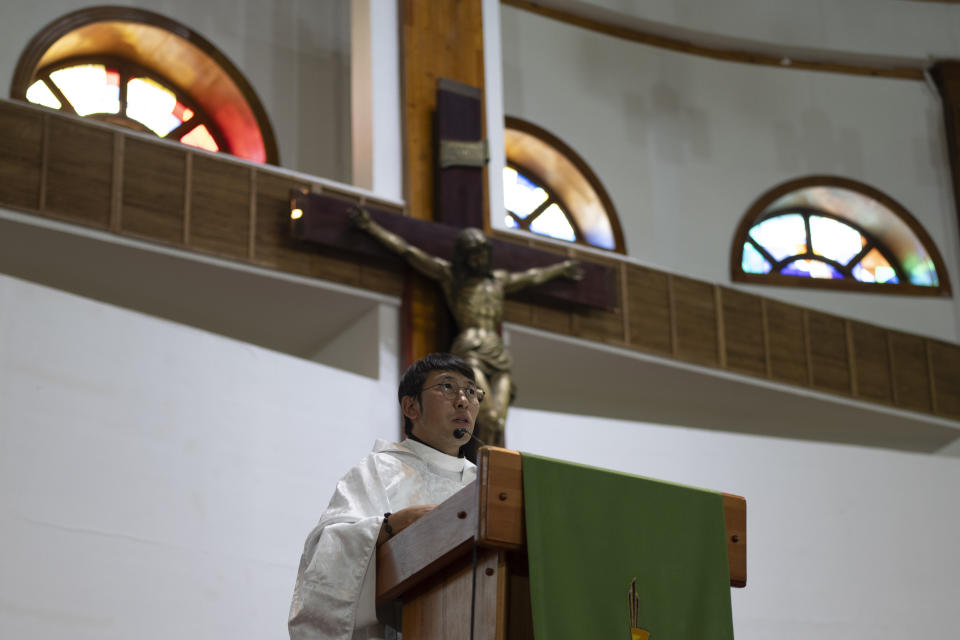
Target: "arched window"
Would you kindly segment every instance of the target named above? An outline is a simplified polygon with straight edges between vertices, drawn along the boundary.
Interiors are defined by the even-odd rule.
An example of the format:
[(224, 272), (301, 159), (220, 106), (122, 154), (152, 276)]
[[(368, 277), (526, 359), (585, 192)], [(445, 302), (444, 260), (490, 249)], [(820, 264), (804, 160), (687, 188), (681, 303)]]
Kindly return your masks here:
[(925, 295), (948, 295), (950, 291), (947, 275), (936, 247), (921, 226), (908, 211), (887, 195), (857, 181), (827, 176), (815, 176), (785, 183), (764, 194), (751, 207), (738, 228), (731, 252), (731, 278), (741, 282)]
[(509, 228), (518, 229), (553, 238), (625, 253), (625, 246), (619, 223), (612, 202), (598, 179), (578, 154), (550, 133), (528, 122), (508, 116), (505, 125), (505, 140), (507, 163), (503, 173), (504, 185), (505, 225)]
[(182, 24), (148, 11), (125, 7), (94, 7), (66, 15), (41, 30), (26, 47), (16, 68), (10, 96), (81, 116), (95, 118), (211, 151), (222, 151), (256, 162), (278, 163), (278, 155), (272, 127), (254, 91), (233, 64), (209, 42)]

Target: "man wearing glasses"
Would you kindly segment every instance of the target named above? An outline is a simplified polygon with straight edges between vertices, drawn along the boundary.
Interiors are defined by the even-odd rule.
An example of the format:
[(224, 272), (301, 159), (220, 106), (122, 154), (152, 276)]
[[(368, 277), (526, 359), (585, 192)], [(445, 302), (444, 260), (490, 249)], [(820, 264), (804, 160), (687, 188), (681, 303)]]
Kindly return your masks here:
[(372, 452), (341, 479), (324, 515), (307, 539), (301, 560), (289, 618), (289, 630), (291, 639), (358, 640), (384, 637), (384, 627), (377, 621), (375, 609), (376, 548), (475, 479), (476, 467), (459, 453), (472, 434), (484, 392), (477, 387), (474, 371), (466, 362), (450, 354), (432, 354), (410, 365), (401, 380), (398, 393), (407, 438), (398, 444), (377, 440)]

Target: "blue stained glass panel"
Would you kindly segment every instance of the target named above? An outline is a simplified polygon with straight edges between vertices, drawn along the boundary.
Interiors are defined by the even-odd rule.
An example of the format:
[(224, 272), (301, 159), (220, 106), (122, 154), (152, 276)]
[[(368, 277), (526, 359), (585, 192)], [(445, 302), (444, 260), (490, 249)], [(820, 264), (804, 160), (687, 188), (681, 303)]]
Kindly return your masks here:
[(511, 167), (505, 167), (503, 171), (504, 193), (504, 204), (507, 209), (515, 214), (520, 218), (526, 218), (548, 199), (548, 195), (545, 190)]
[(764, 274), (769, 273), (771, 269), (771, 265), (755, 247), (752, 243), (746, 242), (743, 246), (742, 260), (741, 265), (742, 270), (746, 273), (751, 273)]
[(844, 279), (843, 274), (827, 263), (817, 260), (799, 259), (791, 262), (786, 265), (781, 269), (780, 273), (784, 275), (796, 276), (823, 279)]

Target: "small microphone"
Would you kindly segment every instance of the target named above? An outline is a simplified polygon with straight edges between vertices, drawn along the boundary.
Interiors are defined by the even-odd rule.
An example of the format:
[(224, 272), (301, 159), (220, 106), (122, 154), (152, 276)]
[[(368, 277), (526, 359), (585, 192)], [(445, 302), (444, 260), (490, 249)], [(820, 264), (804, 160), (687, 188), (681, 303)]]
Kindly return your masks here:
[[(455, 438), (459, 439), (468, 434), (468, 430), (465, 428), (457, 428), (453, 430), (453, 434)], [(470, 434), (470, 440), (474, 440), (481, 446), (486, 446), (486, 443), (485, 443), (474, 435), (475, 434)]]

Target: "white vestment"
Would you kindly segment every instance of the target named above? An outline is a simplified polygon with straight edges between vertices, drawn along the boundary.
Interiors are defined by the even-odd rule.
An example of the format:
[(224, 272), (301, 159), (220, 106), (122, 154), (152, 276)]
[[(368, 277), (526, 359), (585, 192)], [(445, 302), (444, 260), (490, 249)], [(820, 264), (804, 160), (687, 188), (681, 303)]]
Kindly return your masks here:
[(383, 637), (383, 626), (377, 621), (375, 611), (376, 543), (385, 514), (413, 505), (440, 504), (476, 478), (476, 467), (467, 460), (447, 455), (422, 443), (408, 439), (399, 444), (378, 440), (372, 452), (340, 480), (326, 511), (307, 539), (301, 560), (289, 617), (289, 631), (292, 640), (357, 640)]

